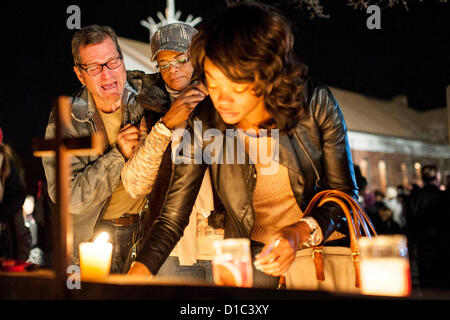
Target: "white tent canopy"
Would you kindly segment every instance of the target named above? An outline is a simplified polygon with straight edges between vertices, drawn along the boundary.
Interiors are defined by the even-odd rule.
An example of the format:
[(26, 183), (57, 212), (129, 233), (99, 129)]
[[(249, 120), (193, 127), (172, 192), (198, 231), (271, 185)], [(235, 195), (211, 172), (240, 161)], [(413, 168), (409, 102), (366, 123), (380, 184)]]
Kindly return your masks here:
[(139, 70), (143, 71), (147, 73), (153, 73), (157, 72), (155, 64), (150, 61), (150, 44), (122, 37), (118, 37), (118, 41), (121, 48), (124, 59), (125, 66), (127, 70)]

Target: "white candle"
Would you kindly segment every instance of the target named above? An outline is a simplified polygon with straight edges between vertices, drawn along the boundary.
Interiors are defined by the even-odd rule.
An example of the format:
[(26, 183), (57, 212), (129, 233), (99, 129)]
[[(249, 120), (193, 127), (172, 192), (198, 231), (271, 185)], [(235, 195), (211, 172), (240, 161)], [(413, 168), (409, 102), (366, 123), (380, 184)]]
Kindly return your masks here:
[(388, 258), (384, 257), (382, 258), (371, 258), (362, 260), (360, 265), (361, 275), (361, 292), (364, 294), (391, 296), (408, 296), (411, 290), (410, 277), (409, 262), (407, 259), (394, 257)]
[(408, 296), (411, 292), (410, 269), (407, 244), (407, 238), (403, 235), (383, 235), (371, 238), (363, 237), (359, 239), (360, 251), (361, 293), (373, 295), (396, 296)]
[(107, 241), (109, 236), (106, 232), (102, 232), (93, 242), (87, 242), (81, 243), (79, 247), (80, 255), (80, 259), (81, 275), (82, 279), (97, 279), (105, 277), (109, 274), (112, 252), (112, 244)]

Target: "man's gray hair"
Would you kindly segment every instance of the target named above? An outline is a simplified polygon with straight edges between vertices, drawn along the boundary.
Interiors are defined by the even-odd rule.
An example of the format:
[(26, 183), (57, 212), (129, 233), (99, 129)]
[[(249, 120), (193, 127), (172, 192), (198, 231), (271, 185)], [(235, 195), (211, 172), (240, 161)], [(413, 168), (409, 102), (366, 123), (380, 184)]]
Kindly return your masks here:
[(122, 52), (118, 43), (116, 33), (111, 27), (107, 26), (91, 25), (81, 29), (75, 33), (72, 39), (71, 45), (74, 62), (75, 65), (81, 64), (81, 58), (79, 52), (80, 46), (84, 46), (92, 44), (97, 44), (102, 42), (108, 37), (110, 37), (114, 43), (117, 50), (120, 56), (122, 56)]

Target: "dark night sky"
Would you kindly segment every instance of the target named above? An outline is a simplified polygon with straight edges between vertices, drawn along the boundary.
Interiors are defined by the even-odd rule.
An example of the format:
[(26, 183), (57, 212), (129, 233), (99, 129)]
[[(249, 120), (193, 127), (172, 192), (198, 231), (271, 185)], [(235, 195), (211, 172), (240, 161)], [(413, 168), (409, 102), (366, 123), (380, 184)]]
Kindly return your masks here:
[[(324, 12), (332, 16), (328, 19), (308, 19), (308, 14), (291, 6), (294, 1), (272, 1), (284, 10), (295, 25), (297, 54), (310, 68), (310, 74), (315, 78), (329, 85), (354, 91), (376, 97), (388, 99), (401, 94), (407, 95), (410, 106), (418, 110), (427, 110), (446, 106), (445, 88), (449, 83), (449, 4), (434, 0), (409, 0), (409, 12), (400, 5), (381, 12), (381, 30), (368, 30), (365, 23), (370, 14), (347, 7), (345, 0), (323, 0)], [(53, 98), (62, 94), (70, 95), (80, 86), (72, 70), (70, 42), (73, 31), (66, 28), (67, 6), (77, 4), (81, 9), (81, 26), (95, 24), (111, 25), (119, 35), (142, 41), (148, 41), (148, 30), (140, 25), (139, 21), (151, 15), (157, 22), (156, 11), (164, 11), (166, 0), (128, 1), (117, 2), (107, 1), (62, 1), (54, 2), (14, 2), (2, 8), (1, 26), (3, 31), (2, 67), (4, 80), (1, 89), (0, 125), (3, 129), (6, 143), (10, 143), (22, 159), (26, 174), (29, 192), (34, 190), (37, 179), (44, 177), (40, 159), (33, 159), (31, 155), (31, 138), (43, 136)], [(204, 21), (225, 7), (225, 0), (178, 0), (175, 7), (182, 12), (181, 20), (185, 20), (188, 14), (203, 17)]]

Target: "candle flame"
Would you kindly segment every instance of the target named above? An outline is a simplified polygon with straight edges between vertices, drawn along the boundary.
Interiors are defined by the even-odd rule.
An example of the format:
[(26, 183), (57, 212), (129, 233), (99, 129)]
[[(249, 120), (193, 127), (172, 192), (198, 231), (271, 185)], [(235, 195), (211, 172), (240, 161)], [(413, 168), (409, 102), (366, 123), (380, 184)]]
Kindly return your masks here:
[(102, 232), (94, 241), (94, 243), (100, 244), (101, 243), (105, 243), (107, 242), (109, 238), (109, 234), (106, 232)]

